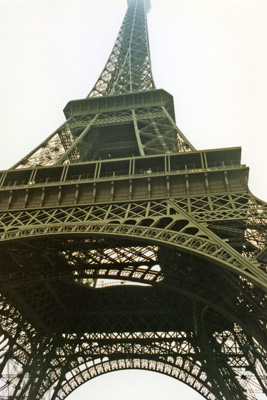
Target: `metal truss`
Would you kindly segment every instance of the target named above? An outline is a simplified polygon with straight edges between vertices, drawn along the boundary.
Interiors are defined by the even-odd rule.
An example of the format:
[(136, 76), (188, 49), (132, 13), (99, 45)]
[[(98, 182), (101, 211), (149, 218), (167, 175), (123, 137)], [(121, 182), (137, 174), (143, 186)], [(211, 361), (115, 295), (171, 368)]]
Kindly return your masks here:
[[(0, 383), (1, 399), (63, 399), (84, 382), (105, 373), (121, 369), (141, 369), (160, 372), (178, 379), (195, 389), (207, 399), (228, 399), (230, 394), (232, 399), (249, 399), (257, 400), (257, 394), (266, 391), (266, 361), (262, 347), (238, 325), (216, 311), (207, 305), (203, 307), (201, 303), (184, 301), (184, 294), (177, 296), (178, 277), (176, 277), (169, 303), (169, 312), (154, 312), (159, 304), (158, 294), (150, 298), (149, 319), (138, 309), (134, 316), (136, 327), (140, 329), (134, 332), (125, 330), (125, 316), (120, 312), (121, 325), (110, 317), (109, 310), (118, 310), (118, 291), (111, 305), (104, 300), (106, 307), (97, 310), (93, 318), (84, 317), (73, 333), (58, 333), (49, 337), (47, 329), (37, 333), (30, 324), (23, 323), (23, 318), (3, 300), (1, 304), (2, 310), (2, 328), (1, 347), (2, 373)], [(116, 323), (118, 332), (89, 333), (89, 327), (94, 323), (101, 327), (101, 318), (104, 324)], [(144, 330), (144, 321), (150, 324), (153, 319), (157, 326), (183, 326), (182, 330)], [(177, 305), (181, 300), (188, 313), (192, 311), (195, 318), (185, 321), (183, 313), (177, 313)], [(212, 278), (205, 276), (206, 283)], [(66, 324), (61, 330), (67, 332)], [(172, 324), (176, 315), (176, 323)], [(173, 300), (177, 297), (177, 302)]]
[[(197, 360), (201, 352), (200, 348), (196, 349), (194, 343), (196, 339), (195, 335), (180, 334), (174, 333), (166, 333), (163, 340), (162, 334), (145, 333), (149, 340), (142, 336), (142, 343), (148, 341), (147, 349), (139, 345), (135, 346), (130, 340), (128, 345), (125, 349), (121, 344), (112, 348), (119, 354), (126, 352), (130, 354), (134, 353), (134, 358), (113, 360), (109, 352), (105, 350), (104, 340), (102, 339), (97, 362), (86, 363), (83, 358), (84, 364), (74, 370), (69, 374), (68, 379), (59, 393), (57, 398), (62, 399), (82, 383), (98, 375), (111, 371), (121, 369), (147, 369), (163, 373), (179, 379), (195, 389), (207, 399), (213, 399), (220, 398), (210, 392), (211, 385), (206, 374), (204, 365)], [(232, 364), (233, 369), (232, 373), (225, 367), (224, 374), (225, 380), (228, 371), (231, 381), (227, 382), (229, 392), (232, 398), (243, 398), (242, 392), (238, 393), (238, 389), (233, 390), (233, 381), (240, 382), (247, 392), (247, 398), (256, 400), (255, 394), (255, 386), (259, 385), (256, 377), (262, 377), (262, 367), (260, 362), (256, 363), (252, 352), (251, 357), (255, 363), (254, 367), (251, 371), (247, 371), (248, 361), (244, 355), (244, 342), (247, 338), (239, 327), (235, 325), (234, 334), (227, 332), (214, 334), (213, 340), (220, 349), (220, 353), (224, 356), (226, 366), (228, 362)], [(250, 351), (257, 350), (258, 346), (251, 346), (245, 342), (245, 349), (250, 348)], [(153, 353), (152, 360), (145, 357), (146, 352)], [(156, 335), (157, 345), (153, 344)], [(256, 391), (260, 394), (260, 387)], [(141, 338), (140, 334), (135, 336)], [(129, 340), (132, 335), (128, 335)], [(119, 335), (115, 335), (117, 339)], [(137, 338), (133, 340), (136, 342)]]
[(148, 1), (138, 0), (131, 0), (117, 38), (113, 49), (105, 67), (98, 80), (88, 97), (103, 96), (131, 92), (151, 90), (155, 87), (151, 70), (151, 64), (149, 48), (146, 14), (149, 8)]
[[(10, 393), (8, 399), (22, 398), (63, 399), (80, 384), (102, 373), (123, 368), (146, 368), (168, 374), (187, 383), (209, 399), (226, 399), (230, 394), (235, 399), (257, 399), (257, 393), (265, 392), (265, 334), (266, 311), (264, 307), (266, 296), (262, 290), (266, 290), (266, 270), (261, 263), (257, 262), (253, 252), (243, 251), (253, 245), (255, 254), (262, 253), (265, 218), (264, 206), (248, 195), (230, 196), (227, 206), (223, 195), (220, 202), (231, 213), (236, 212), (235, 228), (231, 227), (230, 219), (221, 220), (221, 206), (216, 221), (213, 214), (209, 224), (197, 221), (188, 211), (183, 202), (175, 199), (170, 200), (72, 208), (2, 213), (1, 224), (7, 228), (1, 238), (6, 245), (2, 249), (2, 291), (30, 320), (29, 328), (35, 325), (41, 338), (45, 338), (50, 345), (59, 324), (63, 333), (56, 332), (56, 337), (65, 338), (61, 344), (57, 343), (53, 351), (60, 354), (60, 363), (52, 352), (47, 359), (46, 381), (36, 377), (39, 387), (32, 387), (33, 378), (25, 372), (29, 368), (8, 355), (3, 381), (2, 394)], [(88, 310), (71, 326), (66, 322), (74, 318), (68, 316), (70, 304), (62, 300), (61, 288), (69, 285), (91, 291), (113, 290), (113, 302), (91, 300), (94, 312)], [(166, 337), (168, 330), (178, 337), (182, 333), (173, 322), (175, 318), (189, 335), (196, 334), (195, 342), (183, 341), (182, 347), (189, 349), (186, 354), (173, 357), (169, 347), (164, 344), (165, 357), (158, 350), (160, 338), (146, 348), (145, 339), (153, 326), (155, 335)], [(159, 302), (159, 294), (150, 298), (151, 310), (142, 310), (134, 300), (134, 314), (125, 299), (129, 294), (129, 283), (147, 285), (141, 289), (158, 288), (169, 293), (172, 299), (177, 296), (178, 303), (173, 304), (173, 300)], [(91, 327), (96, 355), (92, 354), (92, 348), (88, 345), (90, 334), (81, 340), (81, 348), (78, 356), (77, 333), (66, 333), (75, 331), (77, 323), (82, 336)], [(248, 227), (258, 225), (258, 236), (254, 233), (252, 237), (243, 233), (241, 246), (240, 239), (245, 220)], [(188, 321), (181, 315), (182, 321), (165, 311), (172, 309), (176, 314), (180, 308), (188, 308), (188, 303), (193, 305), (186, 312)], [(129, 344), (126, 339), (125, 322), (129, 327), (128, 340), (135, 326), (136, 331)], [(24, 393), (19, 392), (18, 376), (23, 376)], [(73, 339), (73, 347), (64, 345), (66, 336)], [(6, 335), (2, 337), (3, 353), (7, 347)], [(4, 381), (14, 375), (13, 386)], [(116, 333), (112, 344), (112, 335), (107, 332), (107, 327)], [(205, 369), (210, 364), (216, 372), (214, 377), (210, 370)], [(31, 357), (39, 358), (38, 354), (30, 350)], [(90, 358), (85, 357), (85, 348), (89, 350)], [(197, 322), (197, 315), (202, 315), (202, 320)], [(214, 351), (218, 356), (218, 360), (214, 361)], [(56, 303), (58, 310), (56, 314), (53, 307)], [(40, 258), (39, 248), (44, 249)], [(198, 352), (202, 342), (203, 350)], [(203, 213), (198, 218), (203, 221)], [(248, 340), (251, 348), (248, 353)], [(197, 377), (192, 371), (198, 371)], [(40, 377), (45, 373), (40, 371)]]
[[(14, 168), (26, 168), (88, 161), (120, 157), (125, 156), (158, 154), (176, 152), (183, 152), (193, 150), (194, 148), (185, 137), (176, 125), (174, 120), (164, 106), (144, 108), (120, 111), (107, 112), (89, 116), (76, 116), (69, 119), (56, 131), (24, 158), (19, 162), (14, 165)], [(103, 141), (103, 137), (109, 128), (109, 136)], [(123, 131), (123, 140), (118, 134)], [(110, 135), (110, 129), (114, 130), (114, 135)]]
[[(239, 193), (213, 196), (188, 197), (175, 199), (152, 201), (117, 203), (70, 207), (58, 207), (47, 209), (39, 209), (4, 212), (0, 214), (0, 224), (2, 232), (2, 240), (15, 237), (22, 228), (27, 230), (31, 227), (40, 225), (44, 227), (48, 225), (63, 226), (67, 224), (100, 222), (125, 224), (130, 225), (171, 228), (171, 230), (176, 230), (179, 224), (175, 220), (183, 219), (182, 231), (187, 232), (189, 227), (189, 221), (195, 220), (199, 223), (209, 223), (210, 229), (214, 231), (220, 236), (230, 241), (232, 246), (248, 256), (256, 258), (263, 263), (266, 246), (266, 228), (267, 208), (265, 204), (257, 201), (254, 197), (248, 194)], [(204, 231), (202, 226), (197, 230)]]
[[(183, 152), (195, 149), (175, 124), (174, 114), (170, 115), (164, 104), (152, 107), (146, 101), (147, 107), (131, 107), (131, 102), (121, 110), (116, 106), (110, 111), (82, 115), (82, 111), (70, 118), (45, 140), (25, 157), (13, 166), (13, 168), (22, 168), (44, 166), (109, 158), (137, 155), (145, 156), (150, 154), (169, 153), (175, 151)], [(155, 85), (152, 77), (147, 28), (146, 14), (149, 8), (149, 2), (141, 0), (131, 0), (113, 50), (101, 75), (88, 97), (89, 101), (98, 96), (143, 93), (155, 90)], [(105, 127), (109, 127), (109, 131), (105, 134)], [(118, 137), (118, 132), (122, 133)]]
[[(8, 370), (9, 365), (5, 365), (2, 372), (1, 385), (0, 389), (3, 399), (11, 398), (30, 399), (34, 394), (36, 399), (63, 399), (80, 385), (90, 379), (101, 374), (116, 370), (128, 368), (149, 369), (170, 375), (183, 381), (199, 391), (208, 399), (216, 399), (210, 391), (211, 383), (208, 379), (204, 366), (198, 361), (200, 350), (196, 348), (194, 335), (185, 333), (167, 332), (163, 334), (158, 332), (137, 333), (83, 334), (64, 334), (60, 339), (47, 341), (40, 337), (42, 352), (38, 355), (38, 351), (33, 352), (31, 347), (31, 354), (36, 357), (34, 365), (33, 360), (26, 356), (18, 358), (16, 348), (23, 345), (18, 346), (18, 339), (12, 340), (5, 339), (0, 353), (4, 354), (9, 350), (13, 357), (12, 364), (9, 356), (9, 362), (12, 366), (12, 371)], [(36, 388), (32, 381), (32, 376), (23, 374), (23, 370), (29, 370), (34, 366), (36, 369), (35, 376), (45, 372), (45, 376)], [(14, 342), (11, 350), (10, 343)], [(68, 373), (65, 372), (68, 364)], [(12, 379), (11, 385), (8, 380)], [(20, 350), (21, 355), (24, 350)]]
[[(257, 399), (257, 393), (265, 392), (265, 348), (266, 292), (266, 205), (248, 193), (227, 193), (222, 195), (173, 198), (158, 200), (77, 206), (30, 209), (2, 212), (0, 218), (2, 249), (2, 292), (29, 320), (24, 338), (33, 325), (38, 330), (39, 340), (51, 345), (58, 323), (64, 332), (55, 335), (64, 339), (61, 345), (57, 343), (47, 358), (46, 380), (40, 379), (44, 372), (40, 370), (39, 377), (34, 378), (26, 372), (40, 356), (30, 348), (28, 359), (22, 348), (19, 355), (28, 362), (11, 357), (9, 351), (3, 364), (2, 395), (9, 399), (18, 398), (63, 399), (80, 384), (102, 373), (123, 368), (146, 368), (168, 374), (187, 383), (208, 399), (227, 398), (231, 395), (235, 399)], [(146, 347), (146, 339), (153, 325), (155, 335), (165, 338), (168, 331), (179, 337), (183, 332), (171, 323), (176, 317), (165, 312), (171, 305), (157, 304), (157, 314), (154, 309), (156, 300), (151, 298), (153, 309), (144, 314), (134, 300), (136, 311), (132, 324), (133, 313), (121, 298), (119, 293), (130, 289), (130, 284), (146, 285), (141, 289), (158, 288), (179, 297), (179, 303), (171, 306), (177, 314), (179, 307), (186, 308), (183, 298), (195, 305), (186, 311), (188, 322), (179, 322), (189, 336), (196, 335), (193, 353), (199, 355), (193, 358), (191, 349), (186, 355), (171, 357), (169, 345), (164, 345), (165, 356), (158, 351), (159, 339)], [(113, 293), (114, 303), (98, 302), (94, 303), (94, 312), (81, 316), (73, 326), (68, 325), (70, 304), (62, 301), (61, 287), (70, 286), (88, 291), (119, 290)], [(77, 334), (72, 333), (78, 323), (81, 334), (92, 331), (101, 342), (94, 341), (95, 356), (88, 342), (89, 332), (77, 355)], [(125, 333), (125, 320), (130, 326), (129, 332), (135, 329), (140, 340), (123, 340)], [(2, 340), (4, 354), (8, 347), (7, 335), (11, 331), (8, 326)], [(74, 339), (75, 349), (69, 345), (65, 348), (64, 340), (69, 335)], [(127, 312), (111, 317), (118, 305)], [(210, 315), (205, 323), (197, 320), (196, 315), (206, 315)], [(113, 343), (106, 327), (116, 332)], [(183, 346), (192, 349), (192, 342), (183, 340)], [(215, 375), (203, 365), (212, 365), (212, 370), (218, 370)], [(85, 357), (85, 349), (91, 350), (90, 357)], [(37, 387), (32, 386), (33, 379), (39, 382)], [(198, 350), (201, 342), (203, 347), (201, 355)], [(214, 351), (219, 357), (214, 362)], [(28, 347), (34, 339), (28, 339)], [(59, 362), (55, 353), (61, 356)], [(59, 311), (54, 311), (55, 303)]]
[(3, 400), (62, 400), (83, 383), (104, 373), (124, 369), (141, 369), (159, 372), (175, 378), (190, 386), (208, 400), (255, 400), (267, 393), (266, 337), (267, 247), (267, 205), (253, 196), (247, 188), (248, 167), (241, 165), (239, 148), (197, 151), (177, 127), (172, 96), (163, 90), (156, 90), (151, 71), (146, 15), (150, 7), (150, 0), (128, 0), (128, 9), (109, 59), (96, 84), (86, 99), (69, 102), (64, 110), (67, 121), (11, 169), (0, 173), (0, 396)]

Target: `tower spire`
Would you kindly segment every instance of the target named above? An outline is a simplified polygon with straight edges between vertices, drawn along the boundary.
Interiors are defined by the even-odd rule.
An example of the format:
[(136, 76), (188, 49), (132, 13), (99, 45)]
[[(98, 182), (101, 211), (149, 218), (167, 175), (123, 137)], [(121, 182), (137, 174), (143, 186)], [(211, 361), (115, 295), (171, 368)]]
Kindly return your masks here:
[(184, 382), (209, 400), (255, 400), (267, 395), (266, 324), (267, 204), (255, 198), (248, 189), (248, 169), (241, 161), (241, 148), (235, 148), (197, 151), (188, 141), (176, 125), (172, 95), (161, 89), (155, 89), (151, 71), (146, 21), (150, 3), (145, 0), (128, 0), (128, 10), (109, 60), (88, 98), (70, 101), (64, 110), (67, 121), (9, 171), (0, 171), (0, 372), (0, 398), (7, 400), (63, 400), (80, 385), (98, 375), (121, 369), (142, 369), (160, 372)]
[[(176, 125), (173, 99), (171, 95), (162, 90), (157, 90), (152, 76), (146, 16), (150, 9), (150, 0), (128, 0), (128, 8), (110, 56), (99, 78), (89, 95), (85, 99), (69, 101), (64, 110), (67, 121), (43, 142), (12, 167), (13, 169), (92, 161), (98, 159), (120, 158), (177, 152), (184, 152), (196, 150)], [(109, 96), (108, 101), (104, 97)]]
[(155, 88), (154, 80), (152, 75), (146, 15), (150, 9), (150, 0), (128, 0), (128, 8), (110, 56), (100, 76), (88, 97), (96, 97), (100, 96), (122, 94), (132, 92), (137, 92), (150, 90)]

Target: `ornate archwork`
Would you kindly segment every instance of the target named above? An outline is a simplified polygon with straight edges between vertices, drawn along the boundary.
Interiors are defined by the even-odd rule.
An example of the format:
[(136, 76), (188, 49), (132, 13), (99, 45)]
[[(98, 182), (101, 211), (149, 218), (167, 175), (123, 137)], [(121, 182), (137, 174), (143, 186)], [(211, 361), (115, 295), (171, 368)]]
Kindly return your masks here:
[[(265, 346), (265, 326), (266, 314), (262, 305), (265, 297), (262, 291), (238, 275), (214, 265), (214, 257), (201, 259), (192, 247), (189, 253), (185, 251), (184, 244), (168, 251), (171, 231), (166, 230), (166, 242), (162, 236), (153, 240), (163, 229), (149, 227), (113, 224), (104, 225), (98, 224), (92, 238), (76, 224), (74, 231), (68, 227), (66, 232), (56, 225), (50, 236), (49, 229), (39, 236), (38, 229), (28, 236), (17, 238), (17, 246), (13, 248), (13, 240), (5, 241), (3, 270), (7, 274), (2, 289), (15, 306), (11, 308), (7, 303), (1, 303), (8, 316), (12, 314), (13, 328), (7, 324), (2, 324), (5, 334), (2, 339), (3, 371), (1, 392), (25, 399), (34, 393), (35, 399), (61, 399), (85, 381), (108, 371), (125, 368), (147, 368), (173, 376), (191, 386), (208, 399), (225, 398), (223, 393), (236, 391), (236, 399), (243, 398), (239, 385), (248, 391), (247, 399), (256, 399), (257, 390), (264, 390), (264, 372), (265, 364), (264, 351), (260, 345)], [(45, 373), (47, 379), (40, 381), (37, 388), (32, 385), (32, 378), (26, 372), (34, 363), (40, 366), (39, 376)], [(221, 371), (213, 376), (209, 368), (210, 363), (214, 364), (214, 351), (223, 361)], [(203, 238), (205, 231), (201, 230), (194, 235), (184, 233), (181, 237), (192, 240), (194, 238), (202, 245), (211, 238)], [(62, 300), (62, 294), (71, 288), (70, 283), (72, 287), (71, 302)], [(19, 303), (22, 314), (27, 313), (29, 320), (26, 325), (15, 307)], [(67, 317), (74, 302), (78, 319)], [(89, 298), (93, 308), (84, 314), (83, 309)], [(47, 365), (39, 364), (38, 358), (47, 353)], [(145, 232), (153, 232), (153, 237), (145, 237)], [(183, 315), (186, 309), (188, 320), (185, 324)], [(87, 333), (89, 325), (95, 333)], [(12, 344), (12, 359), (8, 339)], [(126, 282), (135, 284), (139, 286), (128, 286)], [(24, 392), (18, 391), (22, 385)], [(141, 302), (138, 307), (137, 296)], [(147, 310), (140, 306), (146, 304)], [(182, 309), (181, 317), (176, 319)], [(103, 333), (97, 332), (98, 326)], [(53, 305), (58, 308), (56, 314)], [(107, 235), (104, 231), (109, 227)], [(8, 383), (11, 376), (12, 384)]]
[(253, 197), (247, 187), (248, 168), (240, 163), (240, 148), (196, 151), (176, 125), (172, 96), (163, 90), (156, 90), (152, 75), (147, 32), (146, 15), (150, 7), (150, 0), (128, 0), (128, 9), (110, 58), (88, 98), (69, 102), (64, 110), (67, 121), (11, 169), (0, 173), (0, 243), (1, 255), (0, 278), (1, 299), (0, 304), (0, 399), (41, 400), (62, 400), (80, 385), (98, 375), (120, 369), (146, 369), (163, 373), (186, 383), (208, 399), (257, 400), (257, 393), (267, 393), (266, 374), (266, 319), (267, 204)]
[[(144, 203), (120, 205), (108, 206), (93, 206), (85, 208), (72, 208), (71, 210), (55, 209), (50, 212), (45, 210), (41, 211), (11, 213), (2, 215), (2, 224), (5, 223), (7, 228), (1, 234), (1, 241), (16, 239), (15, 240), (32, 237), (56, 235), (89, 235), (95, 237), (113, 236), (119, 238), (128, 237), (161, 246), (168, 246), (205, 258), (231, 270), (237, 274), (241, 274), (265, 291), (266, 268), (253, 257), (245, 257), (206, 227), (186, 212), (172, 199), (164, 202)], [(266, 245), (266, 236), (248, 229), (247, 242), (253, 242), (260, 254)], [(225, 227), (215, 224), (212, 228), (216, 231), (224, 230), (231, 231), (231, 227)], [(261, 241), (258, 246), (257, 240)]]

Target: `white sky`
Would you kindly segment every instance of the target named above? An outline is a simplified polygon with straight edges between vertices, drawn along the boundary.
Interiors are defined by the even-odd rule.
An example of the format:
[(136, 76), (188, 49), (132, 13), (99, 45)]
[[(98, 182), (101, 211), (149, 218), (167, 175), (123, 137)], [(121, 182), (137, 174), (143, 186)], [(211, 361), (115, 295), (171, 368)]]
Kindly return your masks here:
[[(267, 186), (265, 182), (267, 137), (266, 133), (267, 107), (267, 0), (152, 0), (152, 9), (148, 17), (154, 79), (158, 88), (162, 88), (174, 95), (177, 125), (197, 149), (242, 146), (243, 162), (251, 167), (249, 185), (254, 194), (263, 199), (267, 199)], [(126, 0), (0, 0), (0, 124), (1, 130), (0, 169), (9, 168), (60, 126), (64, 120), (62, 110), (69, 100), (86, 97), (100, 74), (110, 53), (126, 10)], [(69, 399), (85, 399), (92, 398), (93, 387), (96, 386), (99, 399), (119, 399), (119, 388), (123, 388), (125, 400), (125, 389), (123, 382), (127, 373), (114, 373), (94, 380), (86, 387), (83, 397), (76, 391)], [(183, 389), (175, 380), (165, 377), (167, 384), (161, 383), (160, 374), (152, 374), (154, 378), (149, 385), (149, 393), (146, 398), (161, 399), (173, 396), (165, 390), (172, 387), (177, 399), (198, 399), (191, 394), (186, 395)], [(116, 396), (99, 395), (98, 391), (110, 386), (101, 381), (111, 376), (116, 389)], [(127, 388), (127, 400), (145, 397), (139, 393), (134, 395), (134, 389), (141, 387), (128, 372), (128, 376), (133, 382), (133, 386)], [(142, 373), (141, 381), (145, 384), (150, 374)], [(155, 384), (162, 385), (163, 389), (151, 393)], [(115, 384), (115, 376), (123, 377)]]

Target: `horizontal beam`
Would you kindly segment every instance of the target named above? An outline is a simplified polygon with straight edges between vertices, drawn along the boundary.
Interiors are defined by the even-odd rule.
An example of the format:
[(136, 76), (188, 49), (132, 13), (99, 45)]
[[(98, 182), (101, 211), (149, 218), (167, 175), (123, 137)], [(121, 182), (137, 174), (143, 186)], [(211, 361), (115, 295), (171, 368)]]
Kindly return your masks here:
[(136, 93), (132, 93), (115, 95), (108, 95), (101, 97), (90, 97), (92, 98), (74, 100), (69, 102), (64, 109), (64, 113), (67, 119), (71, 117), (76, 116), (100, 113), (142, 108), (146, 107), (165, 106), (174, 120), (175, 118), (173, 98), (169, 93), (162, 89), (153, 90)]
[(229, 168), (224, 167), (204, 170), (197, 168), (185, 171), (173, 171), (167, 172), (154, 170), (150, 168), (143, 170), (137, 170), (135, 174), (130, 174), (127, 169), (124, 176), (111, 171), (103, 172), (96, 178), (85, 175), (85, 177), (75, 176), (71, 179), (60, 182), (47, 181), (43, 182), (34, 181), (25, 185), (3, 186), (0, 192), (0, 211), (12, 210), (37, 209), (82, 205), (125, 202), (126, 201), (134, 201), (153, 200), (166, 198), (180, 198), (184, 197), (228, 195), (236, 193), (248, 193), (247, 182), (248, 168), (240, 166)]

